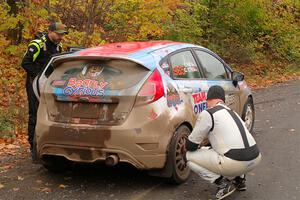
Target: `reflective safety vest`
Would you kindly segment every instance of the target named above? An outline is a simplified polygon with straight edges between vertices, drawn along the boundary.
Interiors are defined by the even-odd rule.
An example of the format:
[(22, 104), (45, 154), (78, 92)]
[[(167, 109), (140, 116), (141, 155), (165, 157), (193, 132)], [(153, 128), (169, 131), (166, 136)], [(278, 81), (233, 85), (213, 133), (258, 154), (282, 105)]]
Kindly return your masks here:
[[(43, 51), (47, 51), (47, 48), (46, 43), (47, 39), (45, 35), (43, 35), (39, 38), (41, 39), (36, 39), (31, 41), (28, 46), (28, 47), (32, 45), (33, 45), (37, 48), (37, 52), (33, 55), (33, 62), (35, 61), (40, 53), (41, 49), (43, 49)], [(57, 50), (59, 53), (61, 47), (62, 50), (62, 43), (59, 43), (57, 46)]]

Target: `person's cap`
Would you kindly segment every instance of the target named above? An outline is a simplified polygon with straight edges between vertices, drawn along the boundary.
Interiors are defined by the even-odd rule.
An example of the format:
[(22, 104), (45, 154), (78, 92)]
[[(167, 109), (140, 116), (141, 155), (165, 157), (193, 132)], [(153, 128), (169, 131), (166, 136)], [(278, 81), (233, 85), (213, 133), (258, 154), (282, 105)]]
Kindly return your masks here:
[(68, 34), (67, 28), (66, 25), (63, 24), (59, 22), (53, 22), (55, 23), (51, 23), (49, 26), (48, 30), (61, 34), (61, 33)]
[(225, 103), (225, 92), (223, 88), (221, 86), (215, 85), (216, 86), (211, 86), (208, 91), (207, 94), (207, 100), (216, 99), (220, 99), (224, 101)]

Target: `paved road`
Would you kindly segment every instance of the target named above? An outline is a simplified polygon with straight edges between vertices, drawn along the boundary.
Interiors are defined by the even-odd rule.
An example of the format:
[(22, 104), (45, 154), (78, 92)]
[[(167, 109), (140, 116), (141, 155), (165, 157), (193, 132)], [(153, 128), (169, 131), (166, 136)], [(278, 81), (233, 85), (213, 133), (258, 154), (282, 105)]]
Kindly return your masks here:
[[(215, 188), (198, 178), (194, 173), (186, 183), (179, 186), (168, 184), (162, 179), (148, 176), (145, 172), (141, 172), (127, 165), (110, 168), (99, 165), (87, 166), (78, 166), (71, 172), (62, 175), (52, 174), (47, 171), (38, 165), (33, 165), (28, 158), (8, 156), (0, 160), (0, 183), (4, 186), (0, 191), (0, 200), (15, 199), (83, 199), (88, 200), (92, 199), (111, 200), (168, 200), (195, 199), (206, 200), (211, 198), (210, 194), (215, 191)], [(237, 192), (228, 198), (228, 200), (238, 199), (251, 200), (293, 200), (300, 199), (300, 80), (297, 80), (255, 91), (254, 93), (256, 112), (255, 131), (255, 137), (263, 154), (263, 160), (259, 167), (249, 174), (247, 178), (248, 190), (244, 192)], [(11, 162), (18, 163), (15, 167), (6, 171), (1, 168)]]

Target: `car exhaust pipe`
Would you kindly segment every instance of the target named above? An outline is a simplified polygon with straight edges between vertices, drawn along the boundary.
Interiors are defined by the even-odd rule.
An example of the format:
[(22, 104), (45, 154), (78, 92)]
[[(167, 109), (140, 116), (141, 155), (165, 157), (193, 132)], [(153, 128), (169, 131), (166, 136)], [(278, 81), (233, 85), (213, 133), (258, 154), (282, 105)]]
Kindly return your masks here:
[(112, 154), (112, 155), (107, 156), (105, 160), (105, 164), (108, 166), (116, 166), (114, 165), (118, 164), (119, 160), (119, 158), (116, 154)]

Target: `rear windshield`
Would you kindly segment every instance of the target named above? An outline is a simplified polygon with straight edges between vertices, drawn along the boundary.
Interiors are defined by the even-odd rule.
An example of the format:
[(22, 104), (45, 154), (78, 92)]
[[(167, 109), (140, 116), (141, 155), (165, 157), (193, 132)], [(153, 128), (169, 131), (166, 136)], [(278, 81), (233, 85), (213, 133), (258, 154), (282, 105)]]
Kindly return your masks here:
[(143, 79), (149, 71), (148, 69), (134, 62), (125, 60), (77, 60), (75, 61), (68, 61), (60, 64), (55, 68), (54, 72), (50, 75), (48, 83), (49, 83), (54, 87), (64, 87), (68, 86), (77, 87), (88, 87), (92, 88), (99, 87), (112, 90), (118, 90), (125, 89), (129, 88), (133, 86)]

